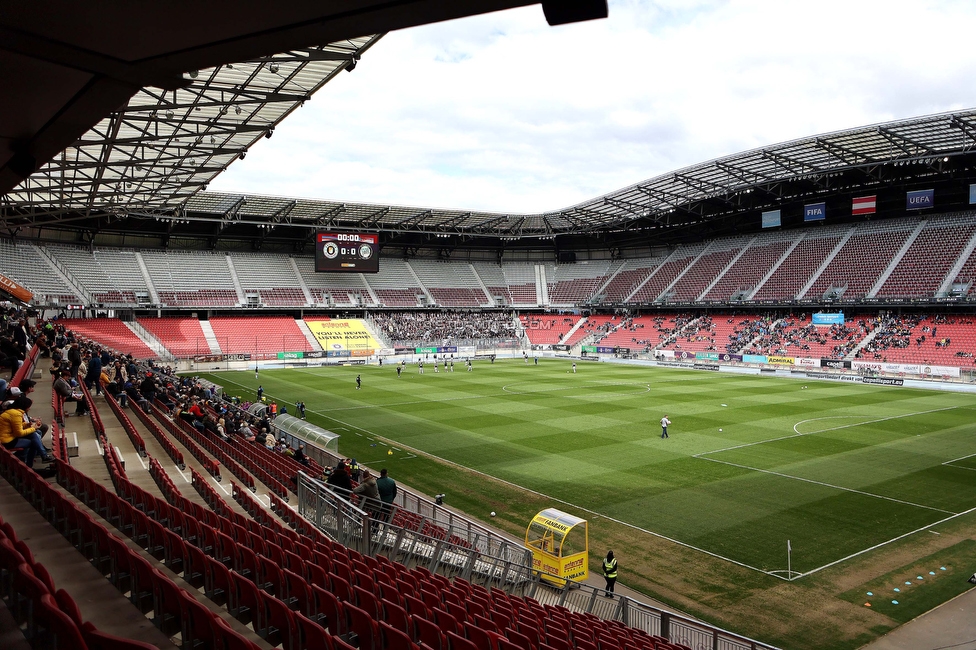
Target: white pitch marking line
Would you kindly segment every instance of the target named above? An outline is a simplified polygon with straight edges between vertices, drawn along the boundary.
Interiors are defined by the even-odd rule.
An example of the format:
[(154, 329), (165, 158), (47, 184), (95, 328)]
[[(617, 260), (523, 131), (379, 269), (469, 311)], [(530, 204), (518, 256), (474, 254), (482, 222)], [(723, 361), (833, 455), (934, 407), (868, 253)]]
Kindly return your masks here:
[(922, 531), (928, 529), (956, 518), (976, 511), (976, 507), (966, 511), (954, 514), (951, 516), (890, 539), (837, 560), (807, 572), (799, 574), (798, 578), (808, 576), (830, 567), (879, 548)]
[(849, 492), (919, 508), (931, 510), (945, 514), (954, 515), (958, 514), (951, 511), (906, 501), (851, 488), (831, 484), (824, 482), (759, 468), (749, 466), (711, 458), (701, 457), (701, 459), (752, 471), (778, 476), (783, 478), (805, 482), (843, 491)]
[(798, 432), (796, 428), (801, 424), (828, 419), (854, 418), (859, 417), (855, 415), (829, 416), (804, 420), (796, 423), (793, 428), (795, 434), (746, 443), (704, 452), (692, 456), (696, 458), (700, 458), (706, 455), (784, 440), (792, 438), (813, 435), (821, 433), (891, 420), (931, 413), (963, 408), (959, 406), (941, 408), (916, 412), (861, 422), (804, 433)]

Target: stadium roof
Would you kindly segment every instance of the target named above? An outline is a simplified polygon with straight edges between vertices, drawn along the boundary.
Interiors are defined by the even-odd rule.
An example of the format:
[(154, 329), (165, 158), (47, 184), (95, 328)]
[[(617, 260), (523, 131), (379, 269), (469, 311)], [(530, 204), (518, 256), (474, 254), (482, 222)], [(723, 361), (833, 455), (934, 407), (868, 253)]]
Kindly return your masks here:
[[(845, 130), (754, 149), (668, 173), (565, 209), (538, 214), (511, 214), (197, 191), (332, 77), (357, 59), (378, 37), (358, 39), (199, 72), (190, 88), (166, 93), (144, 89), (126, 107), (105, 120), (60, 157), (5, 197), (3, 220), (6, 226), (82, 222), (97, 218), (141, 217), (178, 223), (212, 223), (221, 231), (231, 226), (250, 225), (264, 230), (281, 225), (302, 229), (366, 229), (392, 233), (417, 232), (503, 238), (541, 238), (638, 227), (664, 230), (700, 223), (714, 217), (717, 211), (732, 212), (788, 199), (801, 181), (806, 196), (839, 191), (851, 178), (844, 174), (856, 170), (858, 186), (912, 176), (939, 175), (969, 164), (976, 141), (976, 108)], [(749, 196), (761, 188), (764, 199)]]
[[(317, 229), (372, 230), (384, 233), (383, 242), (406, 245), (439, 237), (499, 243), (599, 235), (606, 241), (620, 243), (669, 243), (751, 229), (757, 211), (795, 202), (931, 179), (933, 183), (972, 176), (976, 165), (976, 109), (913, 118), (790, 141), (716, 159), (662, 175), (569, 207), (539, 214), (503, 213), (208, 192), (206, 184), (262, 137), (271, 137), (275, 125), (342, 70), (350, 70), (380, 36), (363, 36), (190, 71), (164, 89), (144, 87), (0, 200), (0, 227), (13, 234), (23, 229), (40, 238), (40, 230), (74, 230), (93, 239), (98, 232), (160, 235), (164, 246), (170, 236), (207, 239), (212, 246), (225, 239), (247, 240), (259, 247), (264, 241), (291, 242), (300, 249)], [(410, 24), (509, 6), (532, 4), (523, 0), (483, 0), (441, 16), (430, 2), (404, 0), (403, 6), (426, 8), (422, 16), (373, 18), (372, 24)], [(550, 23), (579, 18), (581, 14), (556, 16), (553, 7), (606, 5), (601, 1), (543, 2)], [(210, 57), (244, 50), (213, 43), (198, 46)], [(13, 18), (0, 18), (0, 37), (13, 31), (6, 25)], [(140, 45), (129, 40), (122, 49), (140, 51)], [(0, 38), (0, 64), (7, 46)], [(206, 44), (198, 26), (194, 36)], [(25, 49), (15, 37), (13, 49)], [(184, 64), (190, 59), (174, 54)]]
[[(185, 88), (192, 81), (185, 73), (302, 49), (429, 23), (539, 3), (540, 0), (466, 0), (457, 3), (438, 0), (281, 0), (272, 4), (253, 0), (217, 0), (135, 3), (124, 0), (77, 2), (66, 0), (34, 0), (30, 2), (5, 2), (0, 17), (0, 160), (0, 194), (8, 192), (131, 98), (141, 88), (153, 86), (157, 95)], [(606, 0), (541, 0), (547, 22), (553, 25), (607, 16)], [(103, 137), (111, 138), (111, 129)]]
[(353, 69), (364, 52), (381, 37), (377, 36), (350, 39), (315, 48), (309, 48), (188, 73), (188, 86), (166, 91), (151, 87), (140, 89), (122, 108), (111, 113), (53, 160), (44, 165), (5, 197), (4, 204), (19, 207), (30, 220), (56, 219), (62, 222), (88, 218), (94, 212), (117, 216), (142, 213), (169, 214), (197, 192), (263, 137), (271, 137), (275, 126), (341, 71)]

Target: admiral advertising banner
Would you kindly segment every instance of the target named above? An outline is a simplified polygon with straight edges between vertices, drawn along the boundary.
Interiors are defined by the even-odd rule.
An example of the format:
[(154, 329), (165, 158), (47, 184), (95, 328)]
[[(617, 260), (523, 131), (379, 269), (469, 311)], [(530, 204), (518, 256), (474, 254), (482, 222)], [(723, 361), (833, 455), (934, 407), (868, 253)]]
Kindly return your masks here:
[(787, 356), (767, 356), (767, 363), (772, 364), (777, 364), (794, 365), (795, 358)]
[(906, 193), (906, 209), (911, 210), (930, 208), (934, 207), (934, 189), (910, 191)]
[(831, 313), (819, 312), (812, 315), (812, 325), (841, 325), (845, 324), (844, 312)]
[(781, 210), (774, 210), (762, 212), (761, 221), (761, 227), (766, 228), (777, 227), (781, 226)]
[(334, 319), (325, 321), (306, 321), (310, 330), (324, 350), (328, 351), (347, 350), (374, 350), (381, 347), (366, 327), (363, 321), (359, 319)]
[(804, 222), (825, 221), (826, 207), (825, 201), (820, 203), (812, 204), (808, 204), (804, 206)]

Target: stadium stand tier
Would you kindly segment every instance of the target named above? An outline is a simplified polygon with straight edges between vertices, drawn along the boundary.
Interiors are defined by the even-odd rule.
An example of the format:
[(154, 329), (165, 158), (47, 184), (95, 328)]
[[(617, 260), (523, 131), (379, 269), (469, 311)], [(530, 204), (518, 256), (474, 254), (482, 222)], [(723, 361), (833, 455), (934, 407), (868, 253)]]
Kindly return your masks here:
[(247, 316), (233, 317), (221, 316), (211, 318), (209, 322), (221, 352), (225, 354), (248, 354), (261, 355), (274, 354), (284, 351), (309, 351), (315, 349), (298, 326), (294, 318), (285, 316)]
[[(101, 304), (107, 307), (142, 307), (231, 309), (243, 306), (270, 308), (350, 307), (375, 308), (586, 308), (615, 305), (767, 303), (771, 302), (879, 299), (889, 301), (965, 297), (972, 293), (976, 269), (976, 213), (964, 212), (923, 218), (915, 217), (772, 232), (720, 239), (677, 247), (664, 256), (619, 260), (590, 260), (577, 263), (475, 262), (381, 257), (379, 274), (316, 273), (312, 256), (274, 254), (95, 249), (56, 245), (43, 246), (0, 240), (0, 250), (10, 262), (0, 270), (38, 295), (38, 304)], [(11, 262), (18, 259), (38, 259), (38, 263), (26, 266)]]

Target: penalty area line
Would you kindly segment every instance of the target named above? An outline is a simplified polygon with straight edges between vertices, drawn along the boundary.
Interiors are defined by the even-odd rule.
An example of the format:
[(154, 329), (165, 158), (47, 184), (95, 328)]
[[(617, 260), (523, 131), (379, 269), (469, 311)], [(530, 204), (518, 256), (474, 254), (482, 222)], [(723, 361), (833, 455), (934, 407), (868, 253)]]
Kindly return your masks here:
[(849, 555), (812, 570), (802, 573), (797, 577), (805, 577), (816, 573), (833, 566), (905, 538), (919, 532), (928, 530), (936, 534), (931, 528), (957, 518), (971, 513), (976, 512), (976, 507), (953, 515), (914, 530), (905, 533), (875, 545)]
[(959, 406), (941, 408), (904, 414), (866, 421), (803, 433), (798, 432), (797, 427), (804, 423), (832, 419), (845, 419), (861, 417), (854, 415), (827, 416), (820, 418), (815, 418), (799, 421), (793, 426), (794, 434), (761, 440), (703, 452), (692, 456), (696, 458), (703, 458), (707, 455), (713, 454), (794, 438), (807, 436), (837, 430), (897, 419), (938, 412), (963, 408)]
[(914, 507), (924, 509), (931, 510), (945, 514), (954, 515), (960, 514), (941, 509), (868, 492), (852, 488), (831, 484), (824, 482), (783, 473), (749, 466), (711, 458), (699, 457), (704, 460), (731, 466), (739, 468), (780, 477), (786, 479), (809, 483), (833, 489), (844, 491)]

